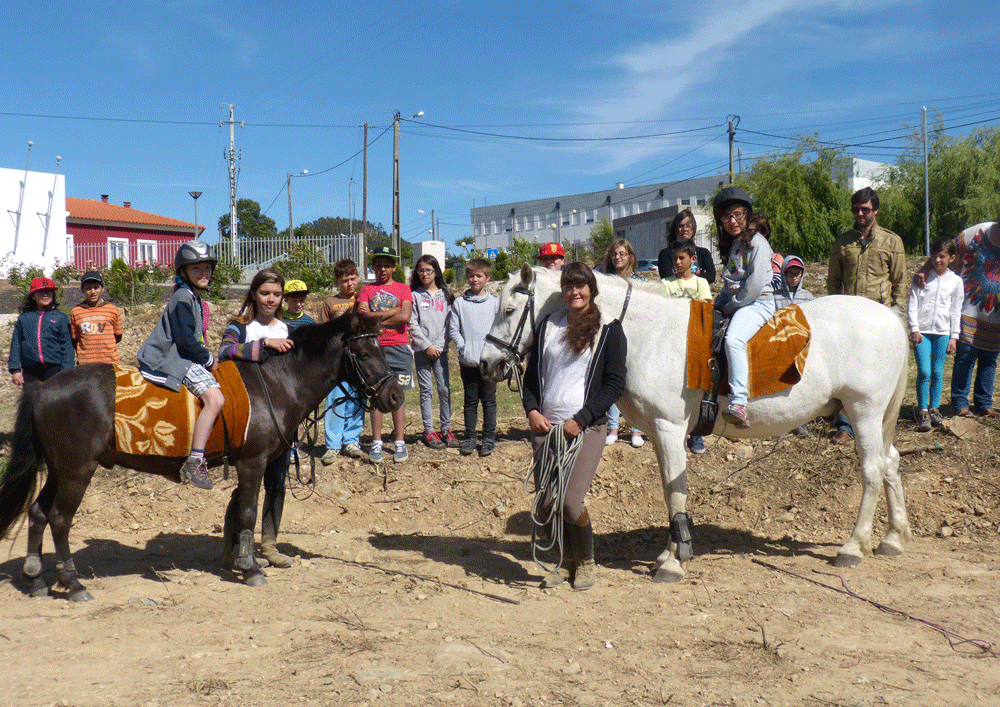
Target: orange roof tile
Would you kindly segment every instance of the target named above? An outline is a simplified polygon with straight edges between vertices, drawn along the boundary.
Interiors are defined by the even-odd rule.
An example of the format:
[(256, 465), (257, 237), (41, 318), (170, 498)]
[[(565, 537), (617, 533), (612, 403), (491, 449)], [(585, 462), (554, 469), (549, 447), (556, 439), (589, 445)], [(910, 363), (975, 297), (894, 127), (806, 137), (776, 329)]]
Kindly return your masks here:
[(65, 197), (66, 208), (69, 213), (68, 220), (99, 221), (126, 224), (135, 224), (193, 229), (195, 224), (188, 222), (98, 200)]

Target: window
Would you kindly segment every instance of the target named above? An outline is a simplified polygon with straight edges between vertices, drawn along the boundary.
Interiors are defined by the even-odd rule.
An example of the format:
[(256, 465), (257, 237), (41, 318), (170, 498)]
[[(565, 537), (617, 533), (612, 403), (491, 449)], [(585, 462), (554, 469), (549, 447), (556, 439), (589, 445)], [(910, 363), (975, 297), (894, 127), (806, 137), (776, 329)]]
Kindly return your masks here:
[(688, 198), (684, 198), (686, 199), (681, 199), (681, 205), (688, 206), (690, 206), (691, 202), (692, 201)]
[(700, 199), (697, 199), (697, 205), (702, 206), (706, 204), (706, 199), (702, 198), (698, 198)]
[(570, 220), (568, 219), (564, 219), (562, 222), (562, 226), (569, 226), (570, 224)]
[(127, 239), (109, 238), (107, 242), (108, 254), (108, 265), (110, 266), (115, 259), (121, 259), (127, 263), (128, 245)]
[(137, 259), (141, 262), (150, 265), (157, 261), (157, 251), (156, 242), (150, 241), (139, 240), (137, 244)]

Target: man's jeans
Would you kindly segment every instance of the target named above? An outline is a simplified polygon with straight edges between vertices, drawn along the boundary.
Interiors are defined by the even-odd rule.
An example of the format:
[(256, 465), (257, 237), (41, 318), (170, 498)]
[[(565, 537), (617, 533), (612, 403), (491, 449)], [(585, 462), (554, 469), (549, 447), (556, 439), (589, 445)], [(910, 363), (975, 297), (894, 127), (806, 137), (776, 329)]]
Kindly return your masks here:
[(998, 356), (1000, 352), (978, 349), (960, 340), (957, 344), (951, 387), (951, 404), (957, 410), (970, 407), (968, 398), (972, 376), (973, 366), (977, 366), (973, 396), (973, 408), (980, 410), (990, 410), (993, 406), (993, 390)]

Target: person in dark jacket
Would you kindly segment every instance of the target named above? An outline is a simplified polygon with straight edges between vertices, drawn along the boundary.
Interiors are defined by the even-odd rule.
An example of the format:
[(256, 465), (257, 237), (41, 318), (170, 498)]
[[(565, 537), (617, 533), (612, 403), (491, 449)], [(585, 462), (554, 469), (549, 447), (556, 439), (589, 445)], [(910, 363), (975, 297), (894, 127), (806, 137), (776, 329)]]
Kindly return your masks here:
[[(608, 410), (621, 396), (625, 390), (627, 342), (620, 321), (601, 324), (601, 313), (594, 300), (599, 292), (593, 270), (581, 262), (572, 262), (562, 270), (560, 282), (566, 308), (558, 310), (540, 322), (535, 332), (524, 383), (523, 403), (532, 433), (537, 466), (551, 430), (559, 424), (567, 441), (582, 436), (580, 451), (567, 481), (561, 511), (565, 544), (562, 564), (543, 579), (543, 587), (554, 587), (570, 579), (575, 590), (589, 589), (595, 582), (593, 531), (585, 497), (596, 471), (605, 442)], [(558, 516), (561, 510), (551, 508), (553, 500), (545, 499), (542, 504)]]
[(14, 385), (47, 380), (59, 372), (74, 366), (74, 354), (69, 317), (59, 310), (55, 297), (56, 287), (51, 278), (39, 277), (31, 281), (29, 292), (22, 306), (22, 312), (17, 319), (12, 336), (8, 367)]
[[(697, 227), (693, 212), (689, 208), (680, 211), (673, 220), (667, 233), (667, 246), (661, 250), (658, 256), (658, 269), (660, 278), (665, 279), (676, 274), (673, 269), (673, 244), (679, 240), (688, 239), (694, 240)], [(715, 282), (717, 274), (713, 255), (710, 250), (702, 247), (696, 247), (696, 259), (692, 266), (692, 271), (696, 276), (703, 277), (710, 285)]]

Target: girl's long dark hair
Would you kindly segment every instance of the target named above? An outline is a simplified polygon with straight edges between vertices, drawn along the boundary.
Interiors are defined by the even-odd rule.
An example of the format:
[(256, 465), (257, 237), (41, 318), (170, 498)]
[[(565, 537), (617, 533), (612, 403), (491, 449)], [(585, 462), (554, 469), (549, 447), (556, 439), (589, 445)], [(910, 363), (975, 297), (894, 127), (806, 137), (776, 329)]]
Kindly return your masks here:
[[(37, 303), (29, 292), (22, 304), (21, 311), (23, 312), (34, 311), (38, 310)], [(57, 294), (57, 290), (52, 290), (52, 302), (43, 311), (49, 311), (58, 308)]]
[(697, 230), (697, 222), (690, 208), (687, 208), (682, 210), (675, 216), (670, 225), (667, 237), (667, 243), (670, 244), (677, 240), (679, 228), (680, 224), (686, 219), (691, 219), (691, 220)]
[(442, 270), (437, 259), (432, 255), (427, 254), (420, 257), (415, 264), (411, 276), (410, 286), (412, 291), (423, 285), (417, 273), (417, 269), (421, 263), (425, 263), (431, 266), (435, 272), (435, 284), (444, 294), (447, 302), (450, 306), (455, 298), (445, 282)]
[(573, 353), (578, 354), (595, 345), (601, 324), (601, 314), (595, 300), (598, 294), (598, 288), (596, 278), (591, 268), (582, 262), (576, 261), (564, 267), (561, 272), (560, 283), (561, 289), (570, 286), (588, 285), (591, 294), (590, 306), (582, 312), (578, 313), (574, 310), (569, 311), (566, 335), (566, 341)]
[[(240, 309), (236, 317), (237, 320), (244, 324), (248, 324), (256, 318), (258, 313), (255, 295), (262, 285), (268, 283), (277, 283), (284, 292), (284, 278), (276, 269), (268, 268), (258, 272), (254, 277)], [(283, 321), (283, 304), (278, 307), (275, 317)]]

